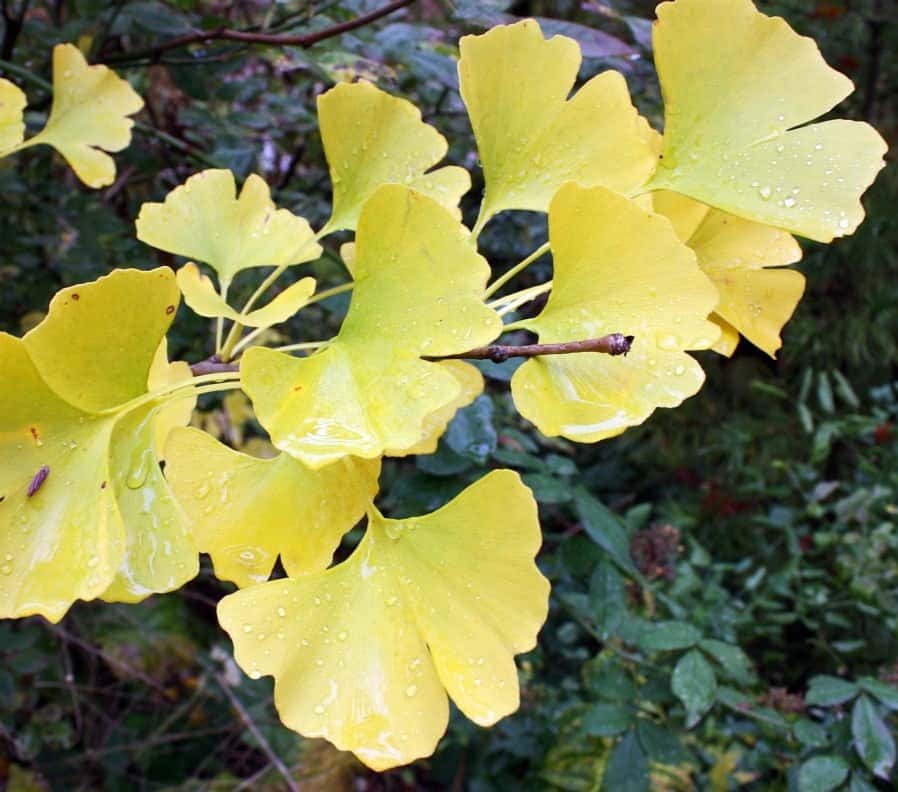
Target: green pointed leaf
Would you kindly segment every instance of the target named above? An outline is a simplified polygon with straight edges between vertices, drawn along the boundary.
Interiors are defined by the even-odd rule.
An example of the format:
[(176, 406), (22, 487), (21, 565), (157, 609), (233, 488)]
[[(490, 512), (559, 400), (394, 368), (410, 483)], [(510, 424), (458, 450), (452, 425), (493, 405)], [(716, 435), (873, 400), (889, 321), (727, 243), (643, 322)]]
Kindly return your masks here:
[(574, 493), (575, 503), (577, 514), (587, 535), (600, 547), (624, 570), (633, 572), (634, 568), (629, 551), (629, 538), (623, 525), (616, 516), (586, 490), (578, 487)]
[(798, 775), (798, 786), (799, 792), (828, 792), (836, 788), (844, 782), (848, 775), (849, 767), (843, 759), (837, 756), (819, 756), (808, 760), (801, 765)]
[(693, 649), (681, 657), (674, 669), (671, 679), (671, 689), (687, 710), (686, 727), (690, 728), (697, 724), (714, 702), (717, 689), (717, 682), (713, 669), (698, 650)]
[(662, 621), (650, 623), (640, 635), (639, 644), (641, 648), (647, 651), (665, 651), (689, 648), (695, 645), (701, 638), (701, 631), (692, 624), (679, 621)]
[(624, 704), (602, 702), (593, 705), (585, 714), (583, 718), (583, 730), (591, 736), (604, 737), (609, 737), (621, 734), (632, 725), (634, 718), (634, 713), (631, 707)]
[(737, 646), (713, 639), (706, 639), (699, 642), (700, 648), (712, 657), (722, 666), (725, 675), (742, 684), (750, 684), (754, 678), (750, 660), (744, 652)]
[(809, 689), (806, 698), (806, 703), (813, 706), (831, 706), (840, 704), (853, 698), (858, 694), (859, 688), (855, 683), (846, 681), (839, 678), (825, 675), (814, 676), (810, 681)]
[(898, 710), (898, 690), (895, 686), (870, 677), (862, 677), (859, 681), (860, 687), (865, 691), (876, 698), (890, 710)]
[(864, 763), (875, 776), (887, 780), (896, 760), (896, 748), (894, 740), (888, 728), (881, 718), (874, 705), (866, 695), (861, 695), (854, 704), (851, 723), (854, 746)]
[(649, 788), (649, 762), (634, 731), (629, 731), (613, 748), (608, 760), (602, 780), (602, 792), (647, 792)]

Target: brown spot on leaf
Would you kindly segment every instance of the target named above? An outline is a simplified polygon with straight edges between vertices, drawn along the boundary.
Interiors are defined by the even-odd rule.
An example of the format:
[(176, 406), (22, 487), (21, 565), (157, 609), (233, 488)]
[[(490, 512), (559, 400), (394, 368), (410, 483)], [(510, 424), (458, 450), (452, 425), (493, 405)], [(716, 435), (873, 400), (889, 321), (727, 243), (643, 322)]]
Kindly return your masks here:
[(74, 293), (70, 296), (73, 301), (77, 301), (80, 299), (80, 295), (78, 293)]
[(175, 310), (175, 306), (173, 305), (168, 305), (166, 309), (166, 314), (169, 315), (173, 314)]

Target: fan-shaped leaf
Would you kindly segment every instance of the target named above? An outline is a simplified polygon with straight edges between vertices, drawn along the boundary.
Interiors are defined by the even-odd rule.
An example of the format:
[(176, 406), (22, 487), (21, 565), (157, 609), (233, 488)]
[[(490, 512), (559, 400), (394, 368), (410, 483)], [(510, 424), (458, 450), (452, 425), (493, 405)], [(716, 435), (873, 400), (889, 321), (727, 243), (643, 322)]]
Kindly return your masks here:
[(602, 187), (584, 189), (570, 182), (555, 195), (549, 210), (550, 239), (554, 256), (553, 290), (541, 315), (520, 324), (538, 334), (541, 342), (565, 342), (619, 333), (636, 337), (628, 356), (613, 357), (597, 353), (579, 353), (531, 359), (522, 365), (512, 378), (512, 390), (517, 409), (546, 435), (562, 435), (581, 442), (593, 442), (622, 433), (627, 427), (641, 423), (659, 406), (674, 407), (699, 389), (705, 377), (697, 362), (684, 351), (710, 347), (719, 332), (706, 318), (717, 301), (716, 289), (698, 267), (693, 254), (677, 238), (668, 220), (642, 210), (633, 202)]
[(864, 216), (859, 198), (883, 165), (886, 144), (870, 125), (841, 119), (801, 126), (829, 111), (852, 91), (851, 80), (827, 66), (813, 40), (797, 35), (782, 18), (770, 18), (758, 12), (750, 0), (681, 0), (659, 4), (653, 36), (656, 62), (665, 102), (664, 154), (649, 187), (674, 190), (727, 212), (824, 242), (853, 232)]
[(537, 21), (529, 20), (495, 28), (482, 35), (461, 38), (459, 70), (461, 91), (476, 136), (486, 184), (481, 223), (503, 209), (546, 210), (553, 195), (568, 180), (587, 186), (603, 185), (623, 194), (635, 190), (648, 178), (656, 162), (651, 130), (632, 105), (624, 78), (613, 70), (596, 76), (568, 100), (582, 59), (578, 42), (561, 35), (545, 40)]
[(324, 737), (379, 771), (431, 754), (448, 721), (447, 692), (466, 715), (480, 725), (490, 725), (518, 708), (519, 697), (514, 655), (531, 648), (547, 613), (548, 584), (532, 561), (541, 541), (534, 499), (515, 473), (497, 470), (477, 482), (440, 510), (426, 516), (403, 520), (387, 520), (373, 510), (366, 536), (348, 561), (322, 573), (266, 583), (225, 597), (219, 605), (219, 620), (234, 640), (236, 661), (252, 676), (275, 675), (275, 701), (284, 723), (308, 737)]
[(316, 468), (348, 454), (373, 459), (388, 450), (402, 452), (423, 440), (427, 418), (457, 399), (462, 388), (456, 377), (440, 364), (421, 360), (422, 355), (452, 355), (492, 340), (501, 330), (501, 319), (482, 303), (489, 266), (471, 247), (467, 231), (441, 205), (409, 188), (386, 184), (365, 205), (359, 223), (354, 271), (355, 285), (349, 311), (337, 338), (320, 352), (303, 359), (257, 347), (246, 351), (241, 367), (244, 386), (275, 445)]

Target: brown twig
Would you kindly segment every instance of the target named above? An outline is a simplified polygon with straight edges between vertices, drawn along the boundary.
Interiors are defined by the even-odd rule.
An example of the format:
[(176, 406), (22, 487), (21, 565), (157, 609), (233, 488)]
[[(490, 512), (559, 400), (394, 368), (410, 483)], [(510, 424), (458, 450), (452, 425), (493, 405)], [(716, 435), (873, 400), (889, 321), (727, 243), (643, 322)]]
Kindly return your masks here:
[(236, 30), (224, 27), (182, 35), (140, 51), (100, 58), (106, 63), (127, 60), (137, 60), (145, 58), (155, 59), (164, 52), (198, 43), (220, 40), (267, 46), (292, 46), (307, 48), (321, 41), (361, 27), (411, 4), (417, 0), (393, 0), (393, 2), (367, 13), (346, 21), (312, 33), (297, 35), (288, 35)]
[(199, 376), (207, 374), (211, 374), (231, 372), (235, 372), (239, 370), (239, 364), (233, 362), (223, 363), (217, 355), (214, 355), (207, 359), (191, 365), (190, 368), (194, 376)]
[(513, 357), (532, 357), (589, 352), (594, 352), (612, 355), (627, 355), (635, 337), (614, 333), (598, 338), (570, 342), (520, 345), (510, 345), (494, 344), (473, 349), (460, 354), (435, 357), (426, 357), (427, 360), (460, 359), (490, 360), (495, 363), (501, 363)]
[[(496, 344), (475, 348), (459, 354), (439, 356), (424, 356), (424, 360), (435, 361), (447, 359), (460, 359), (489, 360), (495, 363), (501, 363), (513, 357), (532, 357), (591, 352), (601, 353), (616, 356), (629, 354), (635, 336), (628, 336), (618, 333), (613, 333), (602, 337), (577, 341), (556, 343), (517, 345)], [(239, 362), (224, 363), (216, 355), (191, 365), (191, 370), (194, 376), (209, 374), (239, 371)]]

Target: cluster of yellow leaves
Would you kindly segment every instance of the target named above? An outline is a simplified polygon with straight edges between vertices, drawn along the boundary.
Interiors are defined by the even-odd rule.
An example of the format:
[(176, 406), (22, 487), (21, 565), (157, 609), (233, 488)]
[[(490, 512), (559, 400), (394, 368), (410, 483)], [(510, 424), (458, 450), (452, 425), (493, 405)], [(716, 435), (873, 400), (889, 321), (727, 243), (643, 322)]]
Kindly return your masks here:
[(76, 599), (103, 598), (110, 601), (137, 601), (153, 592), (175, 589), (197, 573), (197, 552), (187, 519), (173, 497), (159, 467), (159, 442), (173, 425), (187, 422), (193, 405), (189, 397), (172, 403), (145, 397), (148, 392), (190, 378), (185, 364), (168, 364), (164, 338), (180, 299), (174, 277), (167, 268), (146, 272), (122, 269), (94, 283), (67, 288), (55, 295), (46, 318), (22, 339), (0, 333), (0, 376), (13, 386), (0, 390), (0, 619), (39, 613), (56, 622)]
[(44, 127), (40, 132), (26, 140), (23, 112), (27, 102), (24, 93), (10, 81), (0, 78), (0, 157), (36, 145), (44, 144), (52, 146), (64, 157), (80, 179), (89, 187), (98, 188), (111, 184), (115, 178), (115, 163), (106, 152), (118, 152), (130, 144), (132, 123), (128, 117), (143, 108), (143, 101), (130, 85), (105, 66), (89, 66), (78, 48), (71, 44), (59, 44), (53, 50), (53, 96), (50, 114)]
[[(612, 436), (697, 392), (705, 376), (690, 351), (713, 348), (730, 354), (741, 335), (772, 356), (803, 289), (803, 276), (785, 267), (801, 258), (793, 233), (824, 241), (852, 231), (863, 216), (858, 199), (881, 165), (883, 142), (869, 126), (840, 120), (804, 126), (846, 96), (851, 83), (825, 65), (815, 45), (744, 0), (679, 0), (659, 6), (654, 40), (665, 103), (664, 137), (637, 114), (620, 73), (600, 73), (569, 98), (580, 64), (579, 46), (563, 36), (547, 39), (530, 19), (461, 40), (459, 77), (484, 169), (486, 192), (473, 232), (462, 225), (458, 204), (471, 182), (463, 168), (439, 165), (448, 144), (411, 104), (364, 82), (339, 85), (318, 98), (321, 133), (333, 184), (333, 214), (317, 234), (304, 219), (274, 205), (264, 180), (251, 175), (239, 193), (230, 171), (205, 170), (139, 213), (138, 238), (213, 269), (218, 287), (190, 260), (177, 273), (124, 271), (57, 295), (46, 320), (22, 340), (0, 335), (0, 374), (23, 385), (0, 395), (0, 616), (40, 613), (57, 620), (76, 598), (133, 599), (176, 586), (195, 573), (197, 550), (211, 554), (217, 575), (243, 588), (220, 602), (219, 619), (234, 641), (238, 663), (253, 677), (271, 673), (283, 722), (305, 735), (324, 737), (379, 770), (429, 755), (447, 725), (449, 697), (474, 721), (487, 726), (516, 709), (519, 695), (514, 655), (532, 647), (547, 610), (548, 584), (533, 563), (540, 541), (534, 498), (512, 471), (493, 471), (432, 515), (386, 520), (374, 506), (381, 456), (432, 452), (454, 413), (482, 392), (482, 377), (471, 364), (442, 359), (490, 342), (503, 332), (502, 318), (484, 302), (490, 266), (476, 250), (477, 235), (495, 214), (512, 208), (547, 212), (554, 273), (549, 299), (537, 317), (514, 323), (548, 342), (576, 341), (619, 332), (637, 339), (627, 357), (585, 353), (530, 359), (515, 372), (511, 387), (516, 406), (543, 432), (589, 443)], [(315, 280), (304, 277), (260, 308), (229, 306), (228, 289), (239, 271), (270, 266), (275, 274), (319, 257), (321, 237), (338, 229), (356, 232), (343, 257), (354, 285), (350, 306), (338, 335), (308, 358), (253, 346), (240, 359), (241, 384), (279, 454), (267, 459), (232, 450), (205, 432), (185, 428), (191, 402), (168, 397), (188, 372), (167, 362), (163, 339), (180, 291), (195, 313), (261, 329), (287, 320), (314, 298)], [(61, 150), (83, 178), (107, 179), (112, 162), (90, 145), (115, 150), (130, 106), (114, 74), (88, 67), (67, 48), (54, 53), (54, 76), (62, 85), (80, 67), (78, 105), (58, 91), (47, 130), (22, 145), (24, 96), (0, 80), (0, 150), (47, 141)], [(71, 132), (87, 128), (88, 87), (109, 100), (108, 137)], [(348, 560), (330, 566), (342, 537), (365, 515), (368, 530)], [(278, 557), (289, 578), (267, 582)]]

